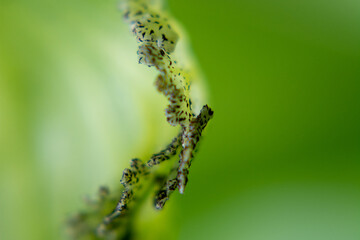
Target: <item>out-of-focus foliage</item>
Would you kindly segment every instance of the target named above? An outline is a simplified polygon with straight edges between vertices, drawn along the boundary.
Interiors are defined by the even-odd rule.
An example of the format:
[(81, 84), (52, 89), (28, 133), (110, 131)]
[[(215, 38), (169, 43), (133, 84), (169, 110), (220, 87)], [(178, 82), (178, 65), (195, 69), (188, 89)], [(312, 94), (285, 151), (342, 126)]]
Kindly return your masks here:
[(170, 8), (187, 29), (196, 55), (207, 76), (210, 92), (211, 105), (216, 111), (216, 116), (208, 130), (208, 135), (194, 164), (186, 197), (179, 202), (183, 225), (180, 239), (218, 239), (275, 240), (289, 239), (300, 240), (339, 239), (354, 240), (360, 238), (360, 174), (360, 11), (360, 2), (352, 0), (336, 1), (313, 0), (297, 1), (290, 0), (258, 1), (247, 0), (235, 1), (231, 0), (198, 2), (185, 0), (181, 1), (170, 1)]
[[(165, 236), (183, 239), (277, 239), (340, 239), (351, 240), (360, 238), (360, 176), (360, 93), (360, 29), (360, 3), (354, 0), (334, 1), (313, 0), (235, 1), (177, 1), (169, 0), (169, 6), (175, 16), (188, 31), (194, 51), (208, 79), (211, 105), (216, 111), (216, 116), (209, 128), (194, 163), (185, 196), (175, 195), (162, 212), (154, 214), (151, 207), (145, 209), (139, 227), (147, 237)], [(19, 1), (1, 0), (0, 6), (0, 239), (60, 239), (61, 225), (67, 214), (81, 208), (81, 195), (95, 193), (100, 184), (112, 186), (119, 181), (121, 172), (131, 158), (137, 156), (146, 158), (169, 141), (176, 130), (167, 126), (163, 113), (166, 102), (153, 88), (154, 74), (136, 64), (136, 45), (116, 9), (116, 1)]]

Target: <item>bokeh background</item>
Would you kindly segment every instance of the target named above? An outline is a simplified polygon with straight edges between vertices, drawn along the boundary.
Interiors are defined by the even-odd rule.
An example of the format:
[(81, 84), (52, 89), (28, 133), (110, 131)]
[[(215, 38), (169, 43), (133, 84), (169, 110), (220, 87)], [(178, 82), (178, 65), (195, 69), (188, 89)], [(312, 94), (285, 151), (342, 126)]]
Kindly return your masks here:
[[(360, 240), (360, 22), (360, 2), (355, 0), (330, 1), (318, 0), (289, 1), (285, 0), (266, 0), (179, 1), (169, 0), (167, 6), (187, 31), (192, 48), (207, 79), (207, 95), (216, 115), (208, 127), (193, 165), (185, 195), (174, 194), (163, 212), (153, 214), (162, 217), (142, 217), (141, 221), (157, 227), (139, 228), (141, 239), (235, 239), (258, 240)], [(136, 63), (136, 44), (117, 9), (117, 1), (90, 1), (0, 0), (0, 239), (63, 239), (63, 223), (68, 216), (82, 207), (82, 196), (93, 194), (100, 185), (118, 186), (122, 171), (132, 157), (147, 157), (168, 142), (177, 130), (167, 126), (163, 112), (166, 101), (153, 87), (154, 72)]]

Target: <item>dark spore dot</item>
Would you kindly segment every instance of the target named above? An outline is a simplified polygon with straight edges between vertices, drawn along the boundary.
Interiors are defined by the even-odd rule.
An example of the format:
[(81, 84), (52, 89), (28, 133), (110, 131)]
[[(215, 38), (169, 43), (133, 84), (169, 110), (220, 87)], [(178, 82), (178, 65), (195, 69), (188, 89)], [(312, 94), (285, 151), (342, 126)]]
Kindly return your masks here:
[(163, 27), (162, 24), (159, 28), (160, 31)]
[(148, 19), (147, 22), (151, 23), (150, 22), (152, 21)]
[(142, 15), (143, 13), (140, 9), (139, 11), (135, 13), (135, 16)]
[(163, 57), (165, 54), (165, 53), (161, 48), (160, 53)]
[(159, 24), (159, 22), (158, 21), (154, 21), (155, 24)]
[(142, 35), (144, 39), (146, 32), (143, 32)]
[(162, 34), (162, 37), (163, 41), (168, 41), (168, 40), (164, 34)]
[(150, 34), (154, 34), (154, 31), (152, 30), (151, 29)]
[(174, 44), (174, 41), (170, 41), (171, 44)]

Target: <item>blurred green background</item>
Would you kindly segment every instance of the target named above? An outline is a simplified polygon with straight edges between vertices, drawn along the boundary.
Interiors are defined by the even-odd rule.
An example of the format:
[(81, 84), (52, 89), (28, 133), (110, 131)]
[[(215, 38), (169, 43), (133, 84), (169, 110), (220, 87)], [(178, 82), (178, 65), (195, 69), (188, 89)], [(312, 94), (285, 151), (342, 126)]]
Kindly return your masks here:
[[(188, 32), (192, 48), (207, 79), (209, 101), (216, 114), (208, 126), (190, 173), (188, 186), (184, 195), (175, 193), (166, 206), (161, 220), (149, 219), (151, 224), (162, 226), (167, 237), (150, 228), (144, 233), (147, 239), (172, 239), (319, 240), (351, 240), (360, 239), (360, 46), (360, 2), (355, 0), (330, 1), (314, 0), (295, 1), (283, 0), (264, 1), (236, 0), (213, 1), (169, 0), (168, 6), (176, 19), (180, 21)], [(154, 72), (137, 64), (135, 42), (117, 9), (117, 1), (92, 0), (86, 1), (23, 1), (0, 0), (0, 239), (62, 239), (62, 224), (68, 215), (82, 208), (82, 195), (94, 193), (99, 185), (118, 186), (122, 171), (132, 157), (147, 157), (168, 142), (177, 130), (167, 126), (163, 112), (166, 101), (153, 87)]]

